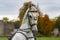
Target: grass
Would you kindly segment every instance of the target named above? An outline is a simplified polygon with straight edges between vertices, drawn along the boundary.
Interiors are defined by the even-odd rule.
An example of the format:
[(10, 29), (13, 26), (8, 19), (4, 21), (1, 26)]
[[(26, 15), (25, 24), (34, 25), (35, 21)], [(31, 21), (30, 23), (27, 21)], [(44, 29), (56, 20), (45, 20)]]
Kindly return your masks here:
[[(50, 37), (46, 38), (48, 37), (39, 37), (41, 38), (37, 38), (37, 40), (60, 40), (60, 38)], [(9, 40), (5, 37), (0, 37), (0, 40)]]
[(60, 38), (50, 37), (46, 38), (48, 37), (40, 37), (42, 38), (37, 38), (37, 40), (60, 40)]
[(0, 40), (8, 40), (7, 37), (0, 37)]

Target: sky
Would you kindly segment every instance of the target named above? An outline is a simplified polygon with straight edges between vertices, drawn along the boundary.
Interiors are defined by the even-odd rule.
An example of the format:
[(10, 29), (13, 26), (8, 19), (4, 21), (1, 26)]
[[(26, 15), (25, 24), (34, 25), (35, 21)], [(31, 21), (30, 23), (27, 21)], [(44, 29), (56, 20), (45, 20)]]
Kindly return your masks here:
[(36, 5), (38, 4), (39, 6), (40, 11), (44, 14), (48, 14), (50, 18), (54, 18), (60, 15), (60, 0), (0, 0), (0, 19), (4, 18), (2, 17), (7, 17), (11, 20), (14, 19), (18, 19), (19, 9), (22, 7), (23, 3), (28, 2), (30, 1)]

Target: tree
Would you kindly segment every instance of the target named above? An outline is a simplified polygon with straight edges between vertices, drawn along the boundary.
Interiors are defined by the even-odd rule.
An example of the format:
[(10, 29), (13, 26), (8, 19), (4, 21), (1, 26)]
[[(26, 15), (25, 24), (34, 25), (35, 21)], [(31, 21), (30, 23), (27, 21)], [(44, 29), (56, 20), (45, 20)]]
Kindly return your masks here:
[(18, 20), (14, 22), (15, 29), (18, 29), (20, 26), (20, 24)]
[(57, 16), (57, 20), (55, 26), (55, 27), (59, 29), (60, 32), (60, 15), (58, 18)]
[(49, 30), (50, 27), (49, 26), (50, 20), (48, 15), (46, 13), (43, 19), (42, 27), (41, 30), (42, 28), (45, 35), (49, 33), (50, 29)]
[(15, 20), (14, 22), (14, 20), (10, 20), (9, 22), (8, 20), (8, 23), (14, 25)]
[(5, 22), (8, 22), (9, 19), (7, 17), (3, 17), (3, 19), (1, 19)]
[(43, 17), (39, 15), (38, 20), (38, 25), (37, 23), (38, 31), (39, 32), (41, 33), (41, 29), (43, 22)]
[(54, 27), (54, 21), (52, 21), (50, 20), (48, 15), (46, 14), (45, 13), (44, 17), (39, 17), (38, 22), (38, 28), (40, 33), (45, 35), (49, 35), (53, 29)]

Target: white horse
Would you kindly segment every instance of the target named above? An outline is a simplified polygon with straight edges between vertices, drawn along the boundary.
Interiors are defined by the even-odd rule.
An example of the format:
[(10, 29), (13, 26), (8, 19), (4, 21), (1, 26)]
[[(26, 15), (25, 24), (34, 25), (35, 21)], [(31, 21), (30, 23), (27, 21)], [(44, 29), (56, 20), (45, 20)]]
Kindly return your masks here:
[(11, 39), (12, 40), (35, 40), (34, 35), (32, 31), (38, 32), (36, 31), (38, 31), (37, 26), (38, 17), (39, 15), (37, 9), (33, 6), (29, 8), (28, 8), (23, 18), (22, 25), (21, 26), (15, 34)]

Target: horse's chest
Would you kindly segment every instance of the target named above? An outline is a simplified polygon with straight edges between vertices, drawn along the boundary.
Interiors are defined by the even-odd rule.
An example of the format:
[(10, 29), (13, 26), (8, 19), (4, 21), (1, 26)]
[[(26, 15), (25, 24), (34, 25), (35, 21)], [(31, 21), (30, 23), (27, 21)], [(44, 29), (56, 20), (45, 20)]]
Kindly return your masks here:
[(32, 32), (28, 32), (30, 33), (27, 33), (28, 40), (34, 40), (34, 36), (33, 36)]

